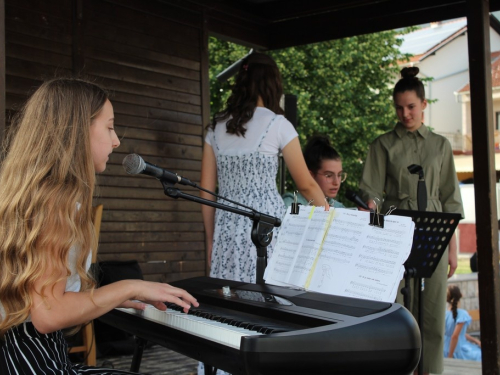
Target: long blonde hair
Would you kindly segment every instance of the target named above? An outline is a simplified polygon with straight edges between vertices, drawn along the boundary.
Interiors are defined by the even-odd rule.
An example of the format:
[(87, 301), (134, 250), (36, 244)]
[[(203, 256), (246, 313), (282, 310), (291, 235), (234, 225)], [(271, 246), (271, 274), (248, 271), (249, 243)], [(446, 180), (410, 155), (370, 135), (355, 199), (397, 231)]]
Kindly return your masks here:
[[(5, 155), (0, 171), (0, 301), (6, 313), (0, 322), (0, 338), (10, 328), (28, 319), (33, 302), (31, 296), (36, 282), (52, 264), (57, 267), (65, 267), (69, 277), (68, 254), (71, 248), (75, 246), (81, 249), (77, 260), (76, 269), (81, 279), (81, 290), (92, 290), (96, 283), (87, 273), (85, 267), (90, 251), (97, 245), (91, 219), (91, 211), (95, 180), (95, 173), (90, 144), (90, 127), (94, 118), (98, 115), (108, 97), (108, 93), (95, 84), (83, 80), (68, 78), (57, 78), (42, 84), (29, 99), (12, 124), (8, 144), (9, 150)], [(55, 275), (44, 283), (41, 294), (48, 288), (52, 288), (60, 279)]]

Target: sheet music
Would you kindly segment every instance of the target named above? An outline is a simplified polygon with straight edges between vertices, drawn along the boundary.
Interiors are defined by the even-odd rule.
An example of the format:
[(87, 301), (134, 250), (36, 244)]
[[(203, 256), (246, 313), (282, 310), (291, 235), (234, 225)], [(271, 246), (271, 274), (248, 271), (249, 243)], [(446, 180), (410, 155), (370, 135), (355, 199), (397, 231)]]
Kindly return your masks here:
[(323, 237), (326, 232), (334, 210), (326, 211), (319, 206), (309, 218), (308, 223), (301, 246), (296, 253), (294, 264), (294, 267), (290, 269), (286, 282), (290, 284), (300, 286), (300, 287), (305, 286), (310, 274), (310, 270), (314, 265), (315, 260), (317, 259)]
[(299, 214), (293, 215), (288, 213), (285, 217), (282, 223), (279, 236), (281, 240), (277, 242), (276, 246), (264, 273), (264, 279), (267, 280), (272, 272), (272, 284), (282, 286), (290, 285), (287, 282), (289, 275), (295, 263), (297, 255), (302, 243), (309, 224), (310, 218), (315, 210), (315, 206), (300, 206)]
[[(410, 254), (413, 237), (414, 224), (410, 217), (398, 216), (386, 216), (384, 228), (369, 225), (370, 216), (368, 212), (345, 209), (331, 209), (329, 213), (319, 210), (312, 211), (307, 219), (291, 219), (297, 223), (306, 222), (301, 240), (295, 239), (294, 244), (300, 248), (287, 248), (290, 262), (282, 269), (276, 264), (285, 252), (281, 242), (290, 242), (286, 238), (288, 231), (280, 231), (276, 248), (268, 268), (266, 282), (273, 284), (277, 282), (293, 285), (309, 290), (323, 293), (367, 299), (394, 302), (398, 289), (398, 285), (404, 274), (403, 264)], [(283, 224), (287, 225), (289, 216), (299, 216), (287, 214)], [(293, 227), (296, 236), (299, 236), (297, 228)]]

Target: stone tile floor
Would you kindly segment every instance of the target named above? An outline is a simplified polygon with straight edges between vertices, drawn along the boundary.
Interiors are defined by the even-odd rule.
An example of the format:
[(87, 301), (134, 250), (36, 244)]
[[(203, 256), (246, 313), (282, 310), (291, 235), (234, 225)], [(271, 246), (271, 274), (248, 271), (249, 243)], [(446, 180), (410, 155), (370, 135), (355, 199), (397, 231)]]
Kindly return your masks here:
[[(157, 345), (151, 347), (146, 349), (145, 348), (140, 369), (141, 373), (153, 375), (195, 375), (197, 372), (197, 361)], [(481, 363), (477, 362), (452, 359), (444, 359), (444, 365), (445, 369), (442, 375), (482, 375)], [(101, 358), (96, 361), (99, 366), (108, 363), (112, 364), (115, 369), (126, 370), (130, 369), (132, 357), (130, 354), (125, 356), (114, 356)]]
[[(144, 374), (157, 375), (193, 375), (197, 373), (198, 361), (158, 345), (154, 345), (144, 350), (140, 368), (140, 372)], [(132, 355), (124, 355), (120, 356), (110, 356), (97, 359), (97, 365), (101, 367), (111, 367), (110, 363), (114, 369), (125, 370), (129, 371), (132, 360)]]

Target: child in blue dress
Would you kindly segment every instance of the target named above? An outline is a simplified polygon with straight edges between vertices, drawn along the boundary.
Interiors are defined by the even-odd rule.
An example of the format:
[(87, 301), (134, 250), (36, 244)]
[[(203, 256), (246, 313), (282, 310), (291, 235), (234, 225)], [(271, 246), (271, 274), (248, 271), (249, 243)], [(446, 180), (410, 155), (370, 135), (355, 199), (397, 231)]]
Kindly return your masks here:
[(466, 310), (457, 307), (462, 296), (460, 289), (454, 285), (449, 285), (447, 291), (447, 301), (449, 305), (445, 317), (445, 334), (444, 357), (477, 361), (481, 361), (481, 345), (479, 340), (466, 333), (467, 329), (472, 319)]

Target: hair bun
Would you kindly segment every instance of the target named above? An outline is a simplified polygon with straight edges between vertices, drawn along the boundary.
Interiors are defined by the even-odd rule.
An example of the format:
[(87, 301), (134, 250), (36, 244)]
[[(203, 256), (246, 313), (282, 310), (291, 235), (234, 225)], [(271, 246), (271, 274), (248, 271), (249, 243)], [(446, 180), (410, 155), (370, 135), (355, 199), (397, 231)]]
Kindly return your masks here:
[(419, 68), (417, 67), (406, 67), (402, 69), (400, 73), (402, 78), (407, 78), (411, 79), (412, 78), (416, 78), (419, 72)]
[(270, 66), (275, 68), (278, 69), (278, 67), (275, 61), (268, 55), (264, 53), (254, 52), (249, 55), (242, 61), (242, 65), (247, 65), (247, 69), (250, 65), (254, 64), (258, 64)]
[(315, 146), (323, 145), (328, 147), (331, 146), (330, 140), (327, 136), (323, 135), (316, 135), (312, 136), (309, 142), (312, 144), (317, 145)]

